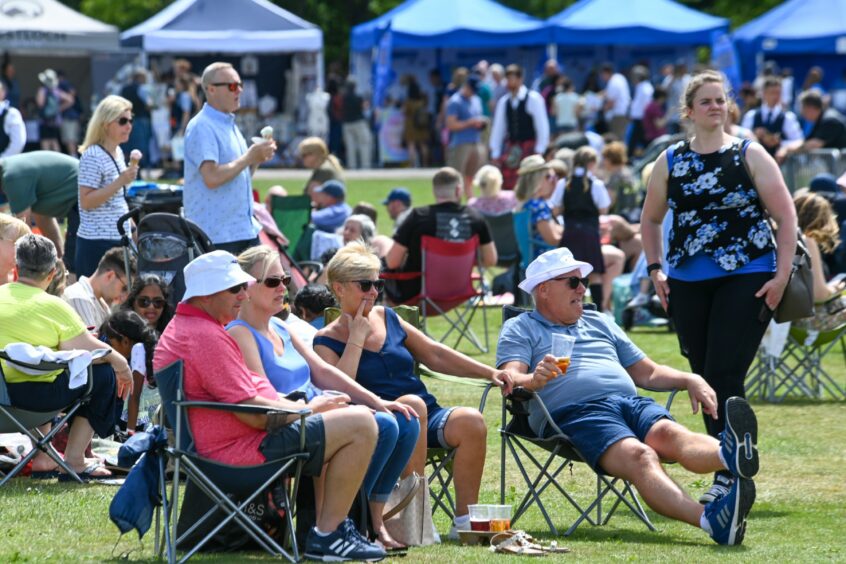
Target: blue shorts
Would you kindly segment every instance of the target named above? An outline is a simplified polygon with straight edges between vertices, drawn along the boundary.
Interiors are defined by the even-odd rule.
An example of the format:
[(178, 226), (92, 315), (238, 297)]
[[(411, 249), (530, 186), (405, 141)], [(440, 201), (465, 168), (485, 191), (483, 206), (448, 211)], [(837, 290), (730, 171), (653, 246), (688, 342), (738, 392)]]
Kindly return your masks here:
[(445, 428), (448, 418), (456, 407), (443, 408), (445, 407), (437, 406), (428, 412), (427, 429), (427, 444), (428, 448), (443, 448), (450, 449), (454, 447), (447, 444), (445, 437)]
[[(651, 398), (636, 396), (613, 396), (603, 399), (553, 410), (550, 415), (564, 434), (568, 435), (572, 443), (596, 472), (603, 472), (598, 461), (608, 448), (624, 438), (633, 437), (643, 441), (653, 425), (662, 419), (673, 419), (669, 412)], [(555, 434), (548, 424), (544, 431), (544, 437), (550, 437)]]

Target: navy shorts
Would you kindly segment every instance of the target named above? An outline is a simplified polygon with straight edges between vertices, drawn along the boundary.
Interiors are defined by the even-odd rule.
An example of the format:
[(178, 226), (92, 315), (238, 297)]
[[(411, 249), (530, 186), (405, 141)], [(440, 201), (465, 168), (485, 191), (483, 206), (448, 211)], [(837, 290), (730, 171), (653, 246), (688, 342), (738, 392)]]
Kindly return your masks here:
[[(309, 458), (303, 463), (302, 474), (309, 476), (319, 476), (323, 469), (325, 454), (325, 431), (323, 418), (320, 414), (305, 417), (305, 449), (309, 454)], [(266, 435), (259, 447), (260, 452), (264, 455), (267, 461), (277, 460), (299, 452), (300, 420), (294, 422), (284, 426)]]
[[(572, 406), (568, 406), (552, 411), (551, 416), (564, 434), (568, 435), (572, 443), (592, 468), (598, 472), (603, 472), (598, 461), (608, 448), (624, 438), (633, 437), (643, 441), (653, 425), (662, 419), (673, 419), (669, 412), (651, 398), (636, 396), (612, 396), (603, 399)], [(543, 432), (547, 438), (555, 434), (548, 424)]]
[(447, 443), (445, 437), (445, 427), (449, 417), (456, 407), (443, 408), (445, 407), (437, 406), (428, 412), (427, 427), (427, 444), (428, 448), (443, 448), (450, 449), (454, 448)]

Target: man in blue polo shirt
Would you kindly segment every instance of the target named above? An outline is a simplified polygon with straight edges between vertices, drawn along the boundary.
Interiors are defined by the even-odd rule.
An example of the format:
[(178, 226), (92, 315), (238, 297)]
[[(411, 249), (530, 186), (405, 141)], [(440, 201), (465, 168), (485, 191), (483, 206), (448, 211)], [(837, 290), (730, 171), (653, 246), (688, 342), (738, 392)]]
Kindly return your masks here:
[[(518, 287), (534, 296), (536, 309), (509, 320), (503, 326), (497, 349), (497, 367), (514, 373), (514, 384), (537, 392), (560, 430), (570, 437), (575, 447), (595, 470), (632, 482), (648, 505), (658, 513), (702, 528), (719, 544), (741, 544), (745, 530), (745, 519), (755, 499), (755, 484), (750, 478), (758, 471), (757, 422), (749, 404), (741, 398), (729, 398), (726, 403), (726, 427), (721, 441), (689, 430), (674, 421), (667, 410), (649, 398), (638, 396), (635, 386), (663, 389), (687, 389), (695, 413), (699, 408), (716, 419), (716, 394), (701, 377), (652, 362), (610, 319), (594, 311), (584, 311), (582, 303), (591, 266), (575, 259), (567, 248), (557, 248), (538, 257), (527, 267), (526, 278)], [(702, 474), (727, 469), (735, 476), (729, 491), (702, 507), (665, 473), (661, 460), (673, 460), (690, 471)], [(561, 374), (551, 353), (551, 336), (556, 332), (577, 338), (566, 374)], [(539, 437), (553, 434), (535, 401), (529, 406), (529, 424)]]
[(477, 94), (480, 80), (476, 75), (470, 75), (459, 90), (449, 98), (446, 109), (446, 123), (450, 139), (447, 151), (447, 165), (461, 172), (464, 178), (464, 190), (467, 198), (472, 197), (472, 180), (476, 172), (487, 160), (487, 151), (481, 140), (481, 135), (489, 120), (484, 114), (481, 100)]
[(185, 140), (185, 179), (183, 196), (186, 217), (199, 225), (219, 250), (225, 250), (235, 255), (252, 246), (259, 245), (258, 228), (252, 217), (252, 175), (260, 164), (272, 158), (277, 146), (272, 139), (256, 143), (247, 148), (246, 141), (236, 125), (234, 113), (239, 109), (243, 85), (237, 72), (229, 63), (215, 62), (203, 71), (202, 84), (207, 100), (202, 109), (187, 125)]

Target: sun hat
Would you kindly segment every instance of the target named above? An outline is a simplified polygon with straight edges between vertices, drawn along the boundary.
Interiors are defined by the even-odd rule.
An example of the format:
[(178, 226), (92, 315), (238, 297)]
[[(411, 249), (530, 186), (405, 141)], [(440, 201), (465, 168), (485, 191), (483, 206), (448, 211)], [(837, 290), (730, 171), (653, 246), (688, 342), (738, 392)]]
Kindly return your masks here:
[(389, 192), (387, 196), (382, 202), (383, 205), (387, 205), (389, 203), (393, 201), (399, 201), (403, 202), (407, 206), (411, 207), (411, 195), (410, 191), (406, 188), (402, 187), (398, 187), (393, 189)]
[(330, 180), (315, 188), (315, 192), (324, 193), (338, 200), (344, 200), (346, 196), (346, 189), (343, 183), (337, 180)]
[(58, 77), (56, 72), (52, 69), (49, 68), (38, 74), (38, 78), (41, 83), (49, 88), (55, 88), (58, 84)]
[(242, 270), (235, 256), (226, 251), (216, 250), (198, 257), (185, 266), (183, 270), (186, 287), (185, 293), (182, 299), (183, 302), (193, 297), (208, 296), (244, 283), (255, 282), (255, 278)]
[(530, 294), (536, 286), (551, 279), (579, 268), (579, 276), (583, 278), (588, 276), (593, 270), (593, 266), (585, 262), (575, 260), (571, 251), (564, 246), (544, 253), (531, 262), (526, 271), (526, 278), (518, 284), (519, 288)]
[(551, 168), (550, 164), (544, 160), (544, 158), (540, 155), (535, 154), (525, 157), (520, 163), (517, 173), (518, 175), (522, 175)]

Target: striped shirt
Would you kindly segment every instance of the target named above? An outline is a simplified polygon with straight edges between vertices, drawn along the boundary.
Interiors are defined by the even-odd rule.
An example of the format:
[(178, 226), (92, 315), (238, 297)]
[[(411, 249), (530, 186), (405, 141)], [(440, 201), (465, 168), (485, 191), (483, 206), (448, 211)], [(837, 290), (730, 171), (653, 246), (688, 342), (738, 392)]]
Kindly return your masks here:
[[(120, 217), (128, 212), (128, 206), (123, 196), (123, 190), (118, 190), (111, 198), (96, 208), (89, 210), (84, 210), (80, 202), (79, 208), (80, 214), (80, 225), (77, 233), (79, 237), (89, 240), (117, 240), (121, 238), (117, 228), (117, 221)], [(79, 166), (79, 186), (94, 189), (101, 189), (115, 181), (118, 176), (127, 168), (122, 150), (117, 147), (117, 157), (113, 160), (109, 154), (99, 145), (92, 145), (85, 150), (80, 159)]]
[(98, 330), (104, 321), (109, 317), (110, 311), (109, 307), (103, 300), (96, 297), (88, 277), (82, 275), (77, 282), (67, 287), (63, 292), (62, 297), (76, 312), (88, 327), (93, 327)]

